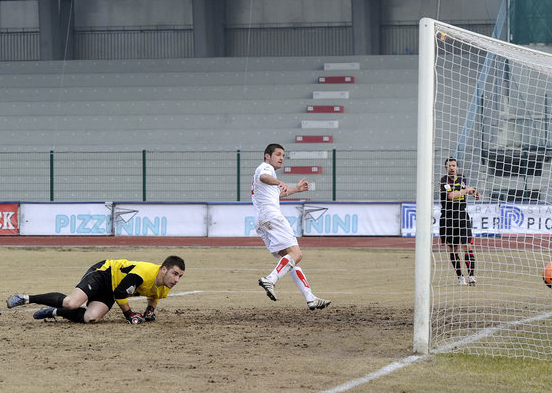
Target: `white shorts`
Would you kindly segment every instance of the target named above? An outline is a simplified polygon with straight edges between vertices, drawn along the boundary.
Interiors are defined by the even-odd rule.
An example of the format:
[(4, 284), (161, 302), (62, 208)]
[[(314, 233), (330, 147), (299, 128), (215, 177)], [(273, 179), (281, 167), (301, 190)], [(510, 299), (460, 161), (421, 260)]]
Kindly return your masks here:
[(286, 218), (282, 215), (278, 215), (267, 221), (259, 222), (258, 226), (256, 230), (258, 235), (262, 238), (268, 249), (275, 257), (279, 257), (277, 253), (289, 247), (298, 245), (298, 243), (291, 226)]

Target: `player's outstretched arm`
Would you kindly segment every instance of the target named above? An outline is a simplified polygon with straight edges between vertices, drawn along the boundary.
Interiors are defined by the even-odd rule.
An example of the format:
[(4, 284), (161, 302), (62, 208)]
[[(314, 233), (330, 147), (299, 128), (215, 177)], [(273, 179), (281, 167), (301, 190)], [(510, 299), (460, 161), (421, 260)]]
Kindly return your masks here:
[(291, 187), (289, 187), (288, 191), (288, 195), (294, 194), (300, 192), (308, 191), (309, 187), (309, 183), (304, 179), (306, 178), (302, 178), (295, 186)]
[(287, 184), (277, 179), (270, 175), (266, 174), (262, 174), (259, 179), (264, 183), (270, 185), (275, 185), (279, 187), (280, 191), (280, 197), (282, 197), (290, 195), (289, 192), (289, 188)]

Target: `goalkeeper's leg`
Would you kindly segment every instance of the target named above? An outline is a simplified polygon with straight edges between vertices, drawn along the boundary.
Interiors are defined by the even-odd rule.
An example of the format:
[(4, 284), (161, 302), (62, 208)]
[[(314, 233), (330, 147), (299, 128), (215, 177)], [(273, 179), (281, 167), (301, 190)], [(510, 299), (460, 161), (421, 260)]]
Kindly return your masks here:
[(449, 257), (458, 278), (462, 277), (462, 271), (460, 258), (458, 253), (456, 247), (450, 247), (449, 251), (450, 249)]
[(86, 309), (84, 308), (71, 309), (63, 308), (55, 308), (51, 307), (49, 308), (40, 310), (34, 313), (33, 318), (35, 319), (39, 319), (54, 318), (58, 316), (69, 320), (74, 322), (81, 323), (85, 323), (84, 316)]
[(458, 250), (458, 246), (454, 245), (455, 246), (449, 246), (449, 256), (454, 269), (458, 279), (458, 284), (461, 285), (467, 285), (467, 281), (466, 280), (462, 273), (461, 262), (460, 255), (459, 257)]
[(87, 308), (81, 307), (76, 308), (56, 307), (52, 307), (38, 311), (32, 316), (37, 319), (53, 318), (57, 316), (62, 317), (71, 321), (79, 323), (95, 323), (102, 319), (105, 314), (109, 311), (110, 307), (101, 301), (93, 301), (89, 303)]
[(474, 254), (472, 250), (468, 250), (465, 254), (464, 259), (465, 257), (465, 263), (468, 269), (468, 276), (474, 276), (475, 264), (475, 258)]
[(464, 260), (468, 270), (468, 284), (471, 285), (475, 285), (477, 282), (474, 272), (475, 272), (475, 258), (473, 250), (470, 243), (469, 245), (468, 243), (464, 257)]
[(12, 308), (18, 306), (26, 304), (33, 303), (45, 305), (53, 307), (61, 307), (66, 296), (66, 295), (62, 293), (52, 292), (53, 293), (48, 293), (36, 295), (19, 294), (13, 295), (8, 298), (7, 303), (8, 308)]
[(53, 292), (49, 293), (34, 295), (29, 295), (29, 303), (35, 303), (57, 308), (63, 306), (63, 301), (66, 297), (66, 294)]

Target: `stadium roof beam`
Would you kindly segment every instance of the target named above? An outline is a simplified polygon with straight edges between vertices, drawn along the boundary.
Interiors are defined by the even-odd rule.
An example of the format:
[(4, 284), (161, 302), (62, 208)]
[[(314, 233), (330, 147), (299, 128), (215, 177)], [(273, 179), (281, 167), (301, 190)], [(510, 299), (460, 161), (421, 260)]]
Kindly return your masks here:
[(41, 60), (68, 60), (74, 58), (73, 48), (74, 32), (74, 19), (73, 0), (40, 0), (38, 4), (40, 39), (40, 56)]
[(381, 0), (351, 0), (353, 33), (353, 50), (355, 55), (380, 55), (380, 36), (381, 14)]
[(193, 10), (193, 35), (194, 53), (195, 57), (225, 57), (225, 31), (224, 27), (226, 14), (225, 13), (225, 1), (213, 0), (193, 0), (192, 6)]

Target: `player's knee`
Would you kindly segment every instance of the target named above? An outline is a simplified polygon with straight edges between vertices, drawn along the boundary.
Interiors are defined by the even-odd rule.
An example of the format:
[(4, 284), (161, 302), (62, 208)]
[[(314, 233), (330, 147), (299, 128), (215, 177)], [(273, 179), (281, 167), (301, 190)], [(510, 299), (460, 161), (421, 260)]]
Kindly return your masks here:
[(88, 310), (87, 310), (84, 315), (84, 322), (87, 323), (95, 323), (99, 322), (102, 318), (103, 316), (96, 312), (88, 312)]
[(78, 299), (75, 299), (70, 296), (68, 296), (64, 298), (63, 303), (63, 308), (71, 309), (75, 309), (79, 308), (82, 304)]
[(294, 260), (296, 265), (302, 260), (303, 254), (301, 250), (297, 250), (292, 256)]
[(96, 319), (90, 318), (86, 318), (86, 317), (85, 315), (84, 322), (85, 323), (92, 324), (98, 322), (98, 320)]

